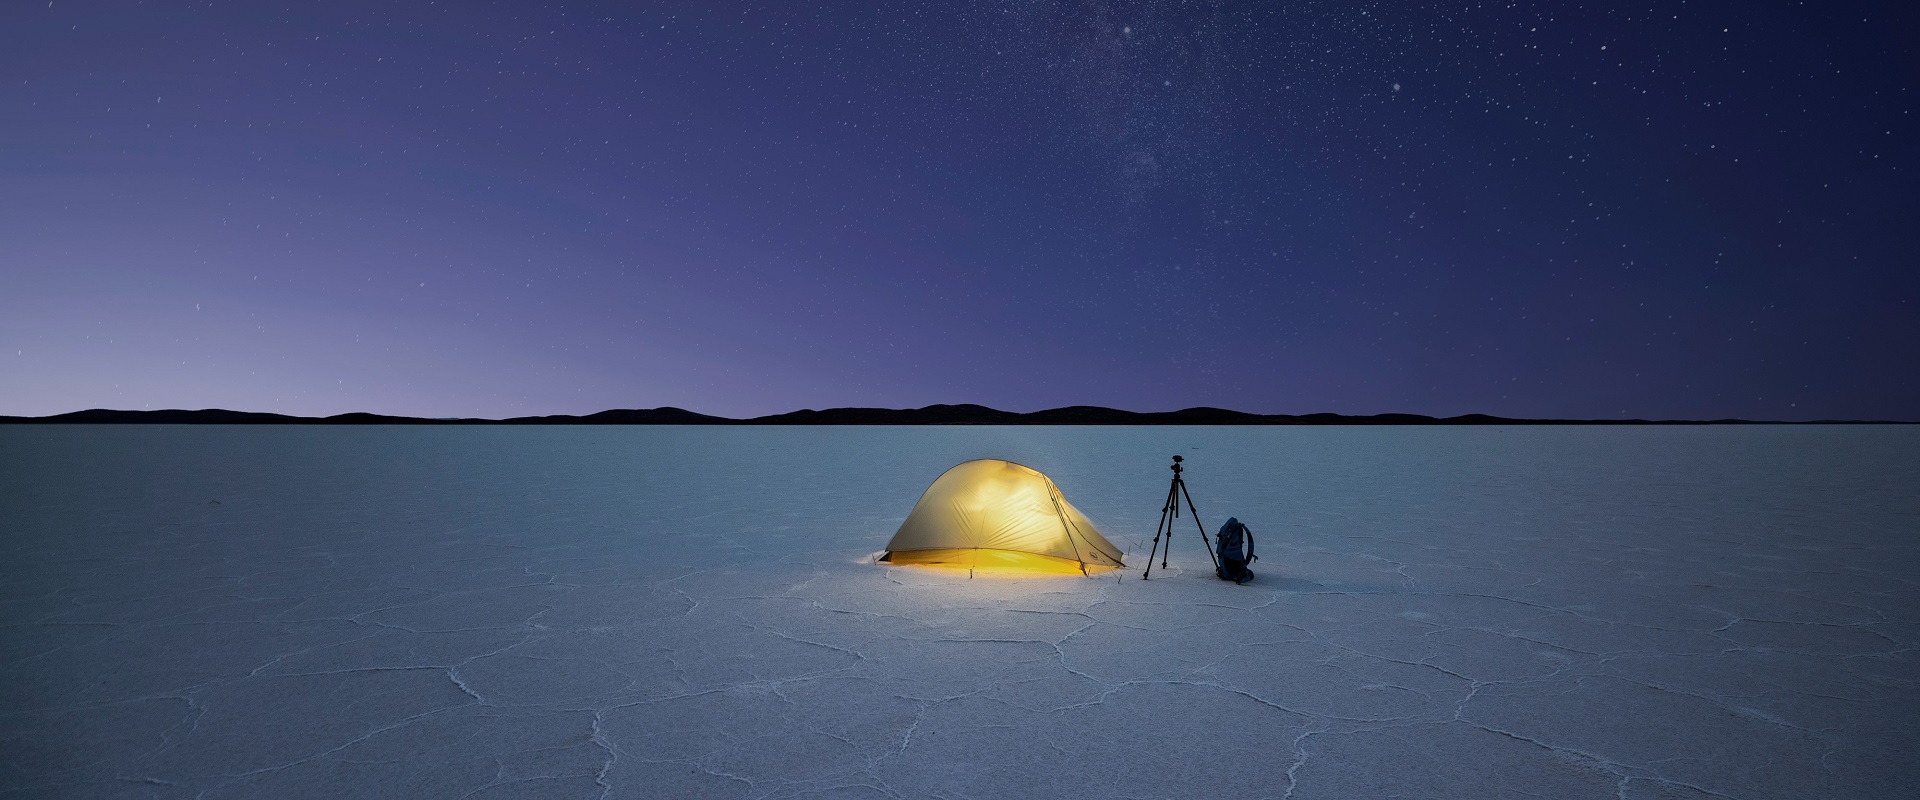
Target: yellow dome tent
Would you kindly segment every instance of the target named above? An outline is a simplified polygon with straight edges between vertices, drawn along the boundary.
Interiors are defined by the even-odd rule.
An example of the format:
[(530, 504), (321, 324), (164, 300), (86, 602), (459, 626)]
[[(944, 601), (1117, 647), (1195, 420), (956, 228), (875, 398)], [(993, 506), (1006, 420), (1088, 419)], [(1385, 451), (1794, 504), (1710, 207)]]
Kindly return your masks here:
[(930, 564), (959, 567), (1002, 568), (1059, 572), (1084, 572), (1122, 567), (1122, 552), (1105, 538), (1080, 511), (1068, 503), (1048, 476), (1027, 467), (997, 458), (967, 461), (946, 471), (930, 485), (891, 540), (879, 561), (895, 564)]

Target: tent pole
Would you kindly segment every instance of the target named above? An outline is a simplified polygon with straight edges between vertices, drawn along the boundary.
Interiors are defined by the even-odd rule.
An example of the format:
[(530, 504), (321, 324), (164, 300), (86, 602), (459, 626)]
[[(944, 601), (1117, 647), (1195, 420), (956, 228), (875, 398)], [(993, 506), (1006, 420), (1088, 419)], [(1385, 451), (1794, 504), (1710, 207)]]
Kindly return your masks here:
[(1048, 479), (1049, 498), (1055, 508), (1056, 516), (1059, 521), (1070, 545), (1074, 548), (1075, 558), (1084, 576), (1091, 577), (1087, 569), (1086, 562), (1073, 538), (1076, 529), (1065, 516), (1058, 488)]

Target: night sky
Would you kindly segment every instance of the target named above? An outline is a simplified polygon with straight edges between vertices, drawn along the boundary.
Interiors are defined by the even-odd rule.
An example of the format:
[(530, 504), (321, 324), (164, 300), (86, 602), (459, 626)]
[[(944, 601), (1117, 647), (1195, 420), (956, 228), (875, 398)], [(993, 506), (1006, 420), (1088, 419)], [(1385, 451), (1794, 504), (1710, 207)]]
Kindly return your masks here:
[(24, 0), (0, 8), (0, 414), (45, 415), (95, 407), (496, 417), (671, 406), (735, 417), (811, 408), (974, 402), (1019, 412), (1083, 403), (1150, 412), (1207, 405), (1264, 413), (1381, 412), (1599, 418), (1920, 418), (1920, 13), (1904, 2), (1043, 2), (957, 3), (107, 2)]

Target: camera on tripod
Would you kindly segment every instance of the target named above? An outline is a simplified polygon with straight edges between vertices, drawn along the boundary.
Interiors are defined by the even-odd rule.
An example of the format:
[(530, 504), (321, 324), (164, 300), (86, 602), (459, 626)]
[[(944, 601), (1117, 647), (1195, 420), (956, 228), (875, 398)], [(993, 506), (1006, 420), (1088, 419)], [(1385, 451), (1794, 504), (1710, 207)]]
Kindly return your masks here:
[[(1167, 568), (1167, 559), (1170, 554), (1173, 530), (1173, 520), (1180, 515), (1179, 503), (1181, 499), (1185, 500), (1189, 513), (1194, 520), (1199, 534), (1212, 562), (1218, 572), (1220, 565), (1210, 542), (1182, 478), (1182, 455), (1172, 455), (1173, 462), (1170, 468), (1174, 473), (1160, 521), (1156, 527), (1156, 532), (1142, 580), (1149, 578), (1153, 567), (1153, 557), (1157, 552), (1161, 557), (1161, 568)], [(1165, 551), (1161, 550), (1161, 538), (1164, 532), (1166, 539)]]

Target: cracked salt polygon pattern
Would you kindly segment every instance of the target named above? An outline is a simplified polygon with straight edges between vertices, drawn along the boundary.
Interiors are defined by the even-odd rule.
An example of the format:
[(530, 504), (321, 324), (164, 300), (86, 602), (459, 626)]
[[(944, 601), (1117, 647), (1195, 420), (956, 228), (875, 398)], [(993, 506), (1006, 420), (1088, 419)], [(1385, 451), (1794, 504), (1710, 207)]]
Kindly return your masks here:
[[(1901, 798), (1920, 787), (1920, 577), (1920, 429), (1908, 427), (1408, 428), (548, 428), (9, 426), (0, 436), (0, 795), (28, 797), (1004, 797)], [(1047, 472), (1130, 553), (1135, 572), (1019, 579), (867, 564), (940, 471), (971, 457), (1007, 457)], [(1257, 530), (1259, 579), (1243, 587), (1214, 580), (1188, 520), (1177, 531), (1170, 570), (1138, 579), (1174, 452), (1187, 456), (1192, 495), (1210, 526), (1235, 514)]]

